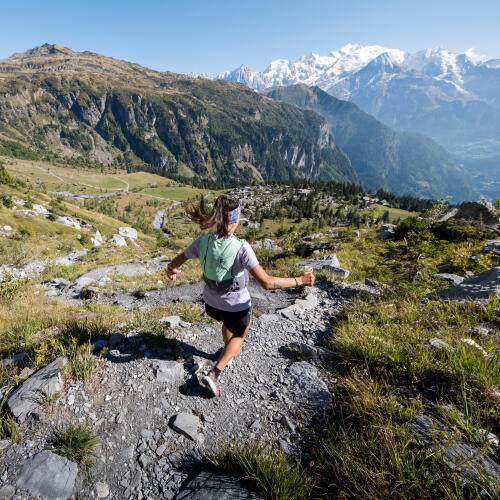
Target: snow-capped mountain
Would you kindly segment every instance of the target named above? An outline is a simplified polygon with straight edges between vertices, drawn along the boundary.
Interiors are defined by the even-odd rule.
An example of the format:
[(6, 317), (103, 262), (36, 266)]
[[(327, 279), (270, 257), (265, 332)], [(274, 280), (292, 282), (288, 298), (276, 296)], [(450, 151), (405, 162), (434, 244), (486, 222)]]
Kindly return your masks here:
[(276, 59), (262, 73), (243, 66), (231, 72), (221, 74), (217, 78), (243, 83), (257, 90), (299, 83), (319, 87), (335, 97), (355, 103), (362, 109), (396, 130), (419, 132), (430, 136), (447, 148), (453, 154), (463, 157), (472, 156), (478, 153), (500, 157), (500, 60), (479, 56), (471, 49), (462, 54), (454, 54), (442, 48), (427, 49), (412, 53), (377, 45), (365, 46), (350, 44), (325, 56), (312, 53), (297, 60)]
[(273, 87), (301, 83), (310, 86), (318, 86), (338, 98), (349, 99), (351, 95), (347, 89), (351, 86), (343, 83), (370, 65), (372, 70), (389, 70), (387, 74), (412, 75), (417, 74), (438, 80), (445, 80), (454, 84), (462, 98), (483, 99), (483, 96), (470, 91), (467, 87), (468, 76), (479, 68), (488, 73), (489, 69), (495, 73), (500, 66), (499, 59), (487, 61), (474, 53), (472, 49), (462, 54), (454, 54), (442, 48), (426, 49), (412, 54), (398, 49), (392, 49), (377, 45), (365, 46), (354, 44), (347, 44), (346, 46), (325, 56), (313, 53), (293, 61), (286, 59), (276, 59), (262, 72), (255, 71), (243, 65), (233, 71), (220, 74), (216, 78), (244, 83), (257, 90)]

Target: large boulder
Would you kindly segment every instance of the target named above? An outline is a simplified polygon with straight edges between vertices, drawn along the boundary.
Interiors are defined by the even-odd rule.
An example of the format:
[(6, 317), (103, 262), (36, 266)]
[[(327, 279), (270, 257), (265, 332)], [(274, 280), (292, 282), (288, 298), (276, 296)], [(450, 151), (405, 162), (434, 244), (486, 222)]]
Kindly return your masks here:
[(35, 373), (29, 378), (10, 395), (7, 402), (12, 413), (20, 423), (24, 422), (27, 416), (32, 412), (41, 406), (41, 398), (44, 393), (52, 396), (60, 392), (63, 387), (63, 382), (61, 374), (61, 368), (67, 364), (67, 358), (61, 357), (51, 363)]
[(479, 300), (488, 300), (492, 294), (500, 298), (500, 266), (488, 270), (466, 279), (461, 283), (454, 287), (438, 291), (431, 294), (445, 300), (452, 299)]
[(441, 217), (440, 222), (443, 222), (450, 219), (459, 219), (466, 220), (482, 224), (492, 229), (496, 230), (500, 229), (500, 218), (496, 209), (489, 201), (483, 199), (476, 202), (463, 202), (460, 207), (451, 209)]
[(176, 498), (179, 500), (258, 500), (261, 498), (251, 492), (236, 478), (229, 476), (217, 475), (207, 472), (201, 472), (184, 487), (179, 493)]
[(73, 490), (75, 481), (78, 471), (77, 464), (49, 451), (43, 451), (22, 462), (18, 468), (17, 479), (16, 485), (19, 488), (27, 490), (35, 496), (50, 499), (66, 499), (71, 497)]

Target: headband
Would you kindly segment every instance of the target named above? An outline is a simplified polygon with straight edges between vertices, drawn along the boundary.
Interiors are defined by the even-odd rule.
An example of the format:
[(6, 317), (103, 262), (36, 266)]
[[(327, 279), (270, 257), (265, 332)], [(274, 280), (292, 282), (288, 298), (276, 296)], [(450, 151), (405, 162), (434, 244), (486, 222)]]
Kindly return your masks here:
[(239, 220), (241, 213), (241, 207), (239, 204), (238, 207), (228, 213), (228, 223), (231, 224), (236, 222)]

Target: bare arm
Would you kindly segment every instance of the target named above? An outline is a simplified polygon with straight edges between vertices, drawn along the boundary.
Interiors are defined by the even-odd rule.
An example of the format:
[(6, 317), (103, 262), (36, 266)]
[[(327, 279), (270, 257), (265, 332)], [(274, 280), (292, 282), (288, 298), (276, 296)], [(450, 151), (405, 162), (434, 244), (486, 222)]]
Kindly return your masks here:
[(184, 253), (181, 253), (174, 258), (168, 266), (167, 269), (167, 274), (168, 278), (172, 280), (176, 280), (177, 274), (181, 273), (180, 268), (188, 259), (185, 257)]
[(305, 272), (302, 276), (295, 278), (287, 278), (275, 277), (268, 275), (261, 265), (256, 266), (250, 270), (250, 274), (256, 279), (260, 286), (266, 290), (289, 288), (299, 286), (311, 286), (314, 284), (315, 278), (312, 271)]

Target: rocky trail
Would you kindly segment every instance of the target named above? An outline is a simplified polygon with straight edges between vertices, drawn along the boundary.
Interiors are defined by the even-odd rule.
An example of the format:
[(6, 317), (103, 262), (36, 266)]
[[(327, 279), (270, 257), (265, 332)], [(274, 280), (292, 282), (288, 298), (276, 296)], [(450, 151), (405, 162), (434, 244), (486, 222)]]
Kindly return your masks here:
[[(90, 339), (96, 369), (84, 382), (66, 377), (64, 366), (69, 362), (64, 356), (33, 373), (20, 384), (8, 394), (7, 404), (20, 425), (20, 437), (16, 445), (7, 440), (0, 441), (0, 498), (191, 498), (258, 498), (234, 478), (213, 474), (205, 454), (231, 442), (266, 442), (293, 456), (301, 457), (301, 428), (321, 427), (335, 399), (335, 381), (322, 368), (333, 359), (333, 353), (321, 346), (323, 339), (331, 333), (336, 317), (354, 295), (379, 295), (380, 287), (372, 280), (361, 283), (336, 282), (334, 286), (319, 282), (309, 289), (264, 291), (251, 279), (249, 286), (253, 305), (253, 324), (242, 351), (222, 373), (220, 398), (212, 398), (199, 383), (199, 376), (207, 372), (218, 357), (222, 344), (219, 324), (205, 320), (189, 324), (176, 315), (159, 319), (167, 335), (152, 335), (149, 330), (118, 325), (105, 337)], [(119, 305), (128, 310), (148, 309), (173, 303), (202, 303), (202, 281), (141, 292), (114, 290), (112, 283), (116, 275), (136, 276), (160, 271), (167, 262), (160, 256), (141, 263), (130, 263), (93, 269), (73, 282), (59, 278), (47, 283), (47, 294), (68, 303), (82, 303), (89, 299), (98, 303)], [(416, 415), (411, 428), (417, 439), (434, 448), (444, 447), (447, 460), (464, 478), (475, 479), (478, 467), (491, 477), (500, 478), (500, 467), (496, 461), (463, 441), (449, 446), (447, 429), (425, 415)], [(93, 466), (87, 470), (54, 452), (56, 432), (71, 422), (90, 425), (99, 440)], [(348, 272), (340, 267), (335, 254), (301, 262), (298, 266), (316, 269), (327, 268), (342, 277)], [(5, 361), (22, 367), (27, 358), (15, 356)]]
[[(320, 287), (307, 291), (305, 301), (298, 292), (277, 291), (264, 294), (252, 283), (251, 288), (256, 316), (242, 352), (223, 373), (220, 398), (213, 398), (198, 384), (198, 376), (212, 366), (221, 349), (220, 325), (215, 323), (184, 323), (177, 317), (165, 317), (162, 322), (169, 326), (167, 340), (146, 335), (140, 330), (115, 330), (108, 338), (93, 339), (94, 354), (107, 347), (98, 369), (85, 383), (73, 380), (62, 383), (61, 368), (67, 360), (61, 358), (34, 374), (9, 397), (8, 404), (21, 425), (21, 437), (18, 443), (0, 442), (4, 451), (0, 456), (1, 483), (0, 494), (15, 494), (18, 499), (38, 496), (68, 498), (72, 491), (76, 498), (106, 497), (111, 498), (172, 498), (185, 488), (190, 479), (207, 468), (202, 454), (229, 442), (262, 440), (274, 443), (286, 453), (295, 453), (300, 440), (296, 428), (322, 416), (323, 409), (331, 405), (333, 396), (323, 376), (320, 366), (331, 353), (315, 346), (329, 330), (330, 320), (347, 301)], [(75, 473), (77, 465), (50, 452), (55, 430), (70, 421), (89, 422), (100, 441), (93, 468)], [(200, 301), (202, 286), (198, 283), (167, 288), (150, 297), (132, 300), (128, 295), (117, 298), (123, 306), (136, 307), (137, 301), (146, 300), (149, 305), (171, 301)], [(252, 498), (236, 480), (211, 476), (209, 481), (222, 481), (231, 493), (230, 498)], [(36, 397), (42, 387), (49, 386), (57, 401), (42, 405)], [(294, 361), (291, 353), (301, 351), (309, 361)], [(287, 307), (289, 319), (279, 312)], [(55, 479), (47, 484), (48, 476)]]

